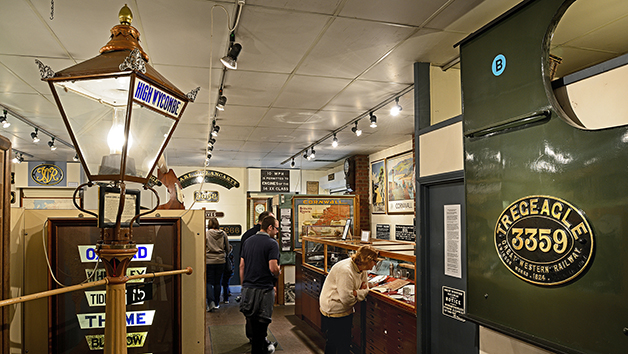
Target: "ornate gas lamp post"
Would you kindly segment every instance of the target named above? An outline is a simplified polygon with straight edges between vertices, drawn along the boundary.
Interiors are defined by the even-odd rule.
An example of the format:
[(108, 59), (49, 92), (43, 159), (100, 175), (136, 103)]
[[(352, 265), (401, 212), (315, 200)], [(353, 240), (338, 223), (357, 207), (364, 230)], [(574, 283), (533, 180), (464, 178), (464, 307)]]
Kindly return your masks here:
[(137, 250), (132, 238), (132, 228), (139, 216), (139, 191), (126, 191), (126, 182), (137, 182), (158, 195), (148, 184), (149, 178), (174, 131), (188, 103), (194, 100), (198, 88), (186, 96), (148, 64), (148, 57), (139, 44), (139, 32), (131, 26), (132, 14), (126, 4), (119, 12), (120, 24), (111, 28), (111, 40), (100, 49), (100, 55), (56, 73), (37, 60), (43, 80), (47, 81), (89, 181), (78, 187), (77, 191), (86, 185), (92, 186), (94, 182), (109, 182), (108, 186), (100, 186), (100, 205), (98, 215), (75, 206), (85, 212), (98, 217), (101, 230), (101, 239), (97, 245), (97, 252), (105, 266), (107, 274), (105, 339), (105, 353), (127, 353), (125, 289), (127, 279), (126, 272), (129, 263)]

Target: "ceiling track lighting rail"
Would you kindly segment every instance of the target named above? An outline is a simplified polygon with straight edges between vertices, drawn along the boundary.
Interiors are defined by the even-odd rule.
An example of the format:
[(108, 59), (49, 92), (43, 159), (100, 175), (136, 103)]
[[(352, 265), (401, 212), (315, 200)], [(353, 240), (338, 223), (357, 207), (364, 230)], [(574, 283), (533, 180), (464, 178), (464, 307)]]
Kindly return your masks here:
[(44, 129), (40, 126), (34, 123), (28, 119), (16, 113), (10, 109), (2, 105), (0, 105), (4, 111), (6, 111), (12, 116), (22, 122), (36, 129), (35, 134), (31, 133), (31, 137), (34, 141), (36, 137), (40, 138), (36, 132), (40, 132), (50, 137), (55, 139), (55, 141), (65, 145), (70, 148), (75, 149), (75, 147), (70, 143), (66, 141), (61, 139), (54, 134)]
[[(226, 73), (228, 69), (237, 70), (237, 58), (242, 48), (241, 44), (235, 42), (235, 36), (243, 8), (245, 4), (245, 0), (237, 0), (237, 6), (235, 10), (235, 14), (232, 26), (228, 26), (229, 34), (229, 46), (227, 54), (223, 57), (220, 60), (223, 65), (220, 82), (218, 97), (214, 108), (212, 125), (209, 132), (208, 145), (206, 152), (205, 166), (208, 166), (212, 151), (214, 147), (215, 141), (220, 129), (216, 121), (219, 112), (224, 111), (227, 101), (227, 97), (223, 95), (223, 91)], [(212, 14), (212, 28), (211, 32), (213, 36), (213, 10), (215, 7), (219, 7), (223, 9), (229, 19), (229, 14), (225, 7), (221, 5), (214, 5), (211, 10)], [(211, 85), (211, 57), (210, 59), (210, 87)]]
[(334, 138), (337, 133), (350, 126), (353, 125), (357, 131), (357, 124), (362, 118), (369, 117), (376, 111), (382, 108), (388, 104), (397, 100), (402, 96), (406, 94), (414, 89), (414, 84), (409, 85), (409, 86), (376, 105), (358, 116), (352, 119), (340, 127), (327, 134), (313, 143), (309, 145), (305, 148), (301, 150), (297, 153), (291, 156), (287, 159), (281, 162), (281, 166), (282, 165), (288, 162), (301, 155), (306, 159), (308, 159), (308, 150), (328, 139), (333, 136)]

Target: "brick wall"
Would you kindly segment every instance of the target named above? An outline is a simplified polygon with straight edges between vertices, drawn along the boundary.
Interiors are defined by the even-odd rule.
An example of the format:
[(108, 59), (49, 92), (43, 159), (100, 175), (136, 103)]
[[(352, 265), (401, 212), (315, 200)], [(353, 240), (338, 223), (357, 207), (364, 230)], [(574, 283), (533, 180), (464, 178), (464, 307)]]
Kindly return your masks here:
[[(358, 196), (359, 202), (359, 212), (360, 218), (358, 226), (358, 230), (371, 230), (370, 224), (369, 191), (370, 186), (369, 175), (370, 166), (369, 165), (369, 159), (368, 155), (355, 155), (355, 182), (356, 188), (355, 195)], [(355, 235), (359, 237), (361, 235)]]

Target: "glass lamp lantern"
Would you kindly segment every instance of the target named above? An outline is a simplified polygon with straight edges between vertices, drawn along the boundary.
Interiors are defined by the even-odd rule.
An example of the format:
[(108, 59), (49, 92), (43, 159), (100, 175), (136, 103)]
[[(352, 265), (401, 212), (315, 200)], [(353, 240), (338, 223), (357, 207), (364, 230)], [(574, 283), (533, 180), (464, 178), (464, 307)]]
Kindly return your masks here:
[(157, 208), (143, 214), (139, 213), (139, 191), (126, 191), (126, 182), (141, 183), (158, 197), (157, 193), (148, 184), (152, 172), (172, 135), (188, 103), (194, 101), (198, 88), (185, 95), (148, 64), (148, 57), (139, 44), (139, 32), (131, 26), (132, 14), (126, 4), (119, 12), (120, 24), (111, 28), (111, 40), (100, 49), (100, 55), (56, 73), (37, 60), (42, 79), (48, 83), (89, 182), (78, 187), (74, 194), (85, 185), (92, 186), (94, 182), (111, 182), (101, 189), (99, 215), (75, 205), (79, 209), (98, 218), (101, 231), (101, 239), (96, 246), (96, 251), (107, 272), (106, 311), (104, 354), (126, 354), (125, 285), (128, 279), (126, 270), (137, 249), (132, 239), (132, 229), (134, 221)]
[(38, 61), (43, 80), (48, 82), (51, 90), (89, 181), (129, 181), (147, 184), (158, 158), (162, 154), (188, 103), (194, 100), (195, 93), (185, 95), (148, 64), (148, 57), (139, 44), (139, 32), (131, 26), (132, 14), (126, 4), (119, 13), (120, 24), (111, 28), (111, 40), (100, 49), (100, 55), (56, 73)]

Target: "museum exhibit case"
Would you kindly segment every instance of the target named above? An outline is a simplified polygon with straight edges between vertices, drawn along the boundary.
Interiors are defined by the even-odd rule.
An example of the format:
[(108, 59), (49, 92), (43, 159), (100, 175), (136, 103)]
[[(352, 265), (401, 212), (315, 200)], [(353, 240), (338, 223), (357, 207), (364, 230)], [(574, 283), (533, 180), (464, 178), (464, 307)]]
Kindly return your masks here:
[(416, 262), (414, 242), (371, 239), (367, 242), (360, 240), (342, 240), (342, 227), (332, 231), (335, 235), (340, 231), (340, 236), (328, 236), (324, 237), (302, 236), (302, 250), (297, 253), (296, 302), (295, 314), (320, 331), (321, 327), (321, 314), (319, 308), (319, 296), (326, 276), (334, 264), (349, 257), (356, 252), (359, 247), (369, 244), (380, 252), (377, 264), (368, 274), (370, 291), (365, 301), (356, 304), (352, 332), (352, 353), (416, 353)]

